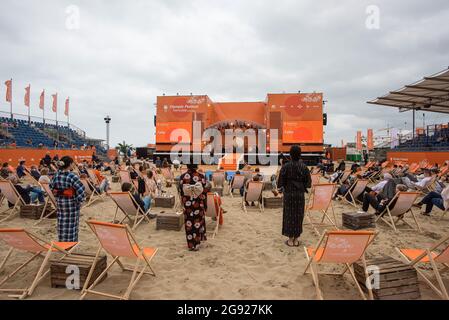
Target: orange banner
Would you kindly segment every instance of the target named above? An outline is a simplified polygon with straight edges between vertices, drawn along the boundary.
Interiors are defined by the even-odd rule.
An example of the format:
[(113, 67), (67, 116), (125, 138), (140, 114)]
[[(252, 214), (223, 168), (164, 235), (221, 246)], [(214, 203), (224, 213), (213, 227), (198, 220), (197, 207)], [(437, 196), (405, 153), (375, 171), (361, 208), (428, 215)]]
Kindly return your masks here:
[(286, 143), (311, 143), (309, 142), (323, 143), (323, 135), (322, 120), (318, 121), (285, 121), (283, 124), (283, 141)]
[[(156, 126), (156, 143), (176, 143), (182, 141), (186, 143), (190, 143), (192, 139), (192, 122), (158, 122)], [(174, 131), (178, 129), (182, 130)]]
[(356, 149), (359, 151), (363, 150), (362, 149), (362, 135), (361, 131), (357, 131), (356, 145)]
[(369, 151), (370, 149), (370, 151), (374, 149), (373, 133), (373, 129), (368, 129), (367, 132), (367, 147)]
[(72, 157), (75, 161), (80, 162), (84, 160), (91, 161), (93, 150), (59, 150), (37, 149), (0, 149), (0, 163), (8, 162), (12, 166), (17, 166), (18, 162), (25, 159), (27, 165), (38, 165), (41, 159), (45, 156), (46, 152), (50, 152), (50, 156), (58, 155), (60, 158), (65, 155)]

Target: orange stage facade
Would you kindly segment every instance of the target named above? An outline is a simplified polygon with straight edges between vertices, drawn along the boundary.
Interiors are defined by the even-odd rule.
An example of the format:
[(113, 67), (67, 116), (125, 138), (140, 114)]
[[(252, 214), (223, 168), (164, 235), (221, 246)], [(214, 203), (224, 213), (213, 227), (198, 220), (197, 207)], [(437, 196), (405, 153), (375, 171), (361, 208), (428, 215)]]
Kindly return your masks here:
[[(270, 129), (276, 129), (278, 134), (277, 147), (278, 152), (287, 152), (293, 144), (301, 145), (303, 152), (311, 156), (321, 156), (323, 152), (323, 93), (299, 93), (283, 94), (267, 94), (265, 101), (251, 102), (214, 102), (207, 95), (193, 96), (157, 96), (156, 124), (156, 154), (168, 154), (173, 146), (181, 141), (176, 130), (180, 129), (191, 138), (181, 140), (186, 144), (190, 144), (193, 153), (195, 144), (205, 145), (209, 141), (193, 141), (194, 131), (192, 122), (196, 121), (201, 124), (201, 133), (208, 128), (234, 128), (236, 123), (243, 123), (244, 129), (262, 130), (266, 134), (267, 146), (266, 150), (258, 150), (257, 153), (264, 153), (274, 149), (273, 142), (270, 146)], [(251, 145), (245, 142), (245, 153), (255, 152)]]

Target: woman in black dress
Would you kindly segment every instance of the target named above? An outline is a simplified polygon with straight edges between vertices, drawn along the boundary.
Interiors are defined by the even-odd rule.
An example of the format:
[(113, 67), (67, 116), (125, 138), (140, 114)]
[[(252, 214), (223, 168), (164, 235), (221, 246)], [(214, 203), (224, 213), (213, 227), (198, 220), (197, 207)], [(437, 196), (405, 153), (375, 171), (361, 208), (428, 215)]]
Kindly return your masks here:
[(300, 160), (301, 150), (299, 146), (293, 145), (290, 150), (291, 161), (285, 163), (282, 167), (279, 175), (278, 186), (284, 195), (283, 200), (283, 221), (282, 234), (290, 238), (285, 242), (289, 246), (299, 246), (299, 242), (298, 239), (302, 232), (302, 227), (304, 215), (305, 203), (304, 193), (311, 187), (311, 178), (309, 170), (305, 164)]

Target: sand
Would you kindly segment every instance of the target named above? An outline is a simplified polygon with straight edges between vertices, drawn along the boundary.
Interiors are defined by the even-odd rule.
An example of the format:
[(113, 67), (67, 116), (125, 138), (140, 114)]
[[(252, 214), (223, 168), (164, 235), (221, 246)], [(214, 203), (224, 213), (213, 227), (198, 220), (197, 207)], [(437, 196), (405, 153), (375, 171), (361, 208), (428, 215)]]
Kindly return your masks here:
[[(184, 230), (176, 231), (156, 230), (154, 218), (150, 223), (142, 223), (135, 232), (140, 245), (157, 247), (159, 250), (152, 264), (156, 272), (156, 277), (144, 276), (131, 295), (131, 299), (259, 299), (265, 300), (284, 299), (316, 299), (315, 290), (310, 274), (302, 275), (306, 262), (303, 246), (315, 245), (319, 238), (309, 226), (305, 226), (300, 247), (287, 247), (284, 242), (286, 238), (281, 235), (282, 209), (267, 209), (262, 213), (251, 207), (246, 214), (241, 208), (241, 197), (224, 196), (223, 207), (226, 211), (224, 224), (215, 238), (210, 237), (198, 252), (187, 251)], [(420, 235), (415, 231), (401, 231), (396, 233), (383, 223), (378, 225), (379, 236), (368, 251), (368, 257), (383, 254), (397, 256), (394, 250), (395, 246), (403, 247), (428, 246), (448, 234), (449, 217), (439, 221), (440, 210), (434, 208), (433, 217), (417, 216), (424, 232)], [(116, 208), (111, 199), (106, 197), (105, 201), (97, 201), (92, 206), (82, 209), (80, 232), (81, 243), (77, 251), (94, 254), (98, 246), (98, 242), (84, 221), (89, 218), (111, 221)], [(361, 299), (348, 274), (343, 277), (335, 276), (321, 276), (320, 280), (325, 299)], [(50, 240), (56, 238), (56, 222), (51, 219), (33, 227), (34, 221), (16, 217), (3, 223), (0, 227), (24, 227)], [(59, 288), (51, 288), (49, 276), (38, 287), (35, 292), (29, 299), (78, 299), (81, 292)], [(131, 275), (122, 272), (117, 265), (111, 269), (106, 280), (97, 287), (98, 290), (105, 290), (115, 294), (123, 294)], [(20, 272), (6, 287), (23, 287), (30, 283), (38, 263), (36, 262)], [(437, 295), (420, 279), (420, 287), (422, 299), (440, 299)], [(340, 225), (342, 212), (351, 212), (355, 209), (346, 204), (334, 200), (334, 206)], [(11, 270), (27, 257), (27, 253), (15, 253), (13, 263), (8, 264), (2, 275)], [(0, 259), (6, 255), (7, 249), (4, 243), (0, 243)], [(277, 168), (263, 168), (264, 173), (274, 172)], [(216, 223), (208, 219), (209, 232)], [(449, 279), (447, 274), (442, 277), (449, 288)], [(113, 190), (119, 190), (119, 183), (113, 183)], [(0, 299), (9, 299), (5, 293), (0, 293)], [(98, 296), (89, 295), (86, 299), (99, 299)], [(168, 209), (154, 208), (154, 213)], [(273, 196), (267, 191), (266, 196)]]

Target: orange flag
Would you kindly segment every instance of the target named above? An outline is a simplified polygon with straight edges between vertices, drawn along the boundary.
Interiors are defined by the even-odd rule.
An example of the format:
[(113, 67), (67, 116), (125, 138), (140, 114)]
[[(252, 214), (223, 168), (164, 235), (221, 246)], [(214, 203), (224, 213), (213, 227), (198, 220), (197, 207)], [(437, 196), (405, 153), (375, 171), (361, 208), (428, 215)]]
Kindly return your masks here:
[(57, 112), (57, 93), (52, 95), (53, 100), (52, 109), (53, 112)]
[(7, 86), (6, 93), (6, 100), (7, 102), (11, 102), (12, 100), (12, 79), (5, 81), (6, 88)]
[(357, 131), (356, 148), (359, 151), (361, 151), (363, 147), (362, 144), (362, 135), (361, 131)]
[(39, 108), (43, 110), (44, 108), (44, 101), (45, 91), (44, 89), (41, 93), (39, 103)]
[(69, 114), (69, 97), (68, 97), (65, 102), (65, 109), (64, 113), (67, 117)]
[(30, 85), (27, 85), (29, 86), (25, 88), (25, 93), (24, 102), (25, 106), (30, 107)]
[(373, 129), (368, 129), (367, 132), (367, 147), (369, 151), (373, 150), (374, 148), (373, 133)]

